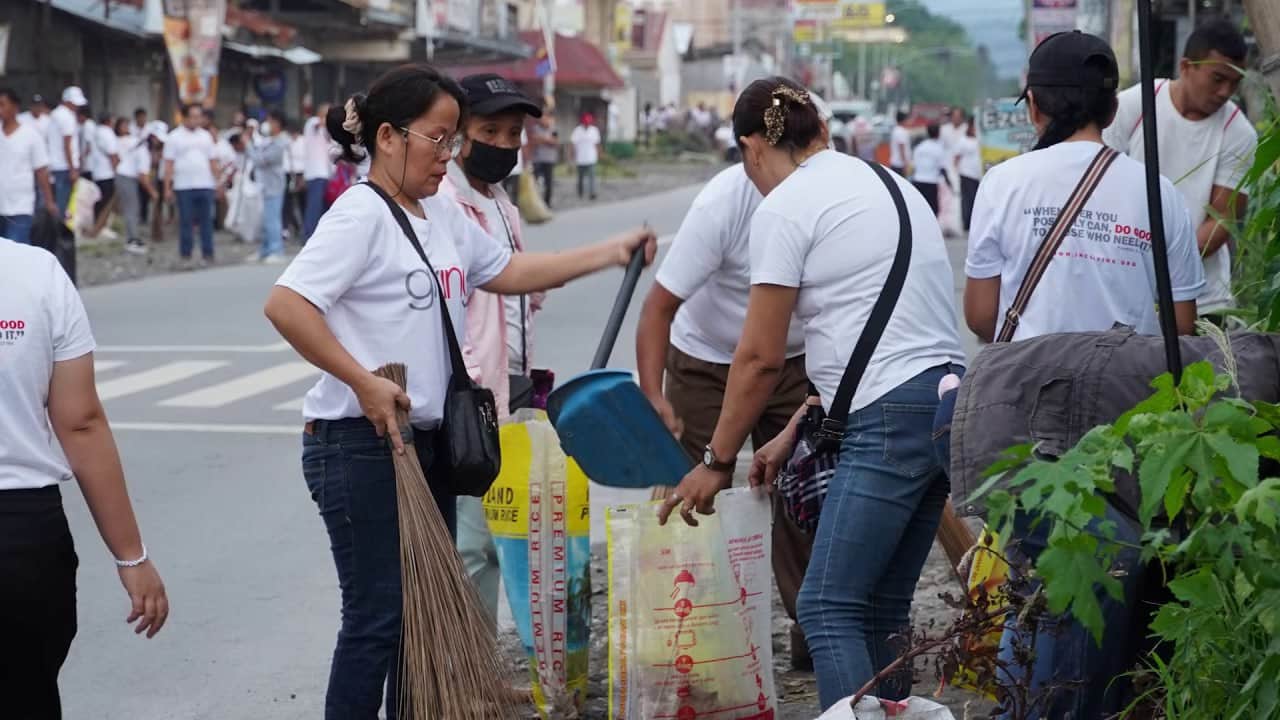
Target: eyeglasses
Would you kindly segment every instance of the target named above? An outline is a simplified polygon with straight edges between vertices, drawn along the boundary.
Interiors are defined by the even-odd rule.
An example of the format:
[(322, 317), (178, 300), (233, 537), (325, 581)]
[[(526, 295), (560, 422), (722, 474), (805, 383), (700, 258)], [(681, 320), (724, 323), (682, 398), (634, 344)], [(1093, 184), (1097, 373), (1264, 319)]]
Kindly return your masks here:
[(448, 135), (442, 134), (438, 137), (433, 137), (413, 131), (406, 127), (401, 127), (400, 130), (405, 133), (435, 143), (437, 154), (443, 157), (452, 158), (460, 152), (463, 144), (463, 139), (461, 135)]

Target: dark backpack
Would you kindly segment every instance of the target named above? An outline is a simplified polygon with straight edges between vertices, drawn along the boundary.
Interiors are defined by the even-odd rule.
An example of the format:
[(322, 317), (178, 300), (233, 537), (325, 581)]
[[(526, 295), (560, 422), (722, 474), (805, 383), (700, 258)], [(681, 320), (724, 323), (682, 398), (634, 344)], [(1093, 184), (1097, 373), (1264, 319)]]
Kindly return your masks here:
[[(1051, 334), (1011, 343), (997, 343), (986, 346), (969, 366), (959, 390), (951, 427), (950, 479), (957, 513), (972, 516), (986, 512), (984, 503), (969, 501), (984, 481), (982, 474), (1011, 446), (1036, 442), (1041, 455), (1057, 458), (1097, 425), (1111, 423), (1153, 393), (1149, 383), (1167, 370), (1162, 337), (1139, 334), (1124, 326), (1105, 332)], [(1238, 366), (1240, 395), (1251, 401), (1280, 402), (1280, 334), (1240, 333), (1229, 336), (1231, 349)], [(1183, 365), (1207, 359), (1222, 372), (1224, 355), (1212, 337), (1181, 337)], [(1136, 518), (1140, 495), (1135, 478), (1118, 476), (1115, 500), (1118, 508)]]

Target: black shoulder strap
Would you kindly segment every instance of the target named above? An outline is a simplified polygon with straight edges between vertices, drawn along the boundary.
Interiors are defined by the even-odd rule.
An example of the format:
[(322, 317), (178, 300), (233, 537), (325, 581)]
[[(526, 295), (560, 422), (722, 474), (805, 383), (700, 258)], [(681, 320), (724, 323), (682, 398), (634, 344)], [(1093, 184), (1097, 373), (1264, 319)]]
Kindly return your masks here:
[(899, 219), (899, 234), (896, 254), (885, 284), (872, 309), (867, 322), (856, 344), (826, 418), (823, 423), (823, 431), (843, 437), (847, 419), (853, 398), (878, 344), (891, 318), (905, 283), (912, 252), (912, 228), (904, 197), (892, 176), (878, 163), (864, 160), (883, 182), (893, 200)]
[(367, 181), (361, 184), (367, 186), (383, 200), (417, 253), (426, 265), (433, 279), (449, 349), (453, 373), (468, 376), (460, 346), (445, 299), (445, 295), (439, 277), (427, 256), (403, 208), (375, 184)]

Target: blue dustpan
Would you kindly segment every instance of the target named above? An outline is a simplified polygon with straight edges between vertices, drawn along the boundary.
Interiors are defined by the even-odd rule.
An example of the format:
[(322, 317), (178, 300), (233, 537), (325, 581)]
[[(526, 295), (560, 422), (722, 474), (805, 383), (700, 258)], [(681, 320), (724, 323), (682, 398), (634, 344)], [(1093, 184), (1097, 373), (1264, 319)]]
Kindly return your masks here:
[(643, 249), (637, 251), (629, 265), (590, 371), (572, 378), (551, 393), (547, 402), (548, 417), (557, 431), (565, 453), (573, 458), (591, 480), (607, 486), (626, 488), (644, 488), (659, 485), (677, 485), (693, 464), (627, 371), (602, 369), (608, 360), (643, 266)]

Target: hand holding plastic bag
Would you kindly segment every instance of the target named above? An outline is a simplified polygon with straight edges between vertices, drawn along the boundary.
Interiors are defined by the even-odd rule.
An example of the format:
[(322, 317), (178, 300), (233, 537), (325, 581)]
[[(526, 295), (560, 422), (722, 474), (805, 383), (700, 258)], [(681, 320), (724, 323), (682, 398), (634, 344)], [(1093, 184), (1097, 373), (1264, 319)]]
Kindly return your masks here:
[(696, 528), (679, 522), (659, 526), (654, 504), (611, 507), (607, 514), (610, 586), (609, 601), (610, 719), (622, 720), (715, 718), (719, 720), (771, 720), (776, 715), (771, 632), (770, 505), (768, 499), (743, 488), (720, 493), (716, 514), (704, 518)]

